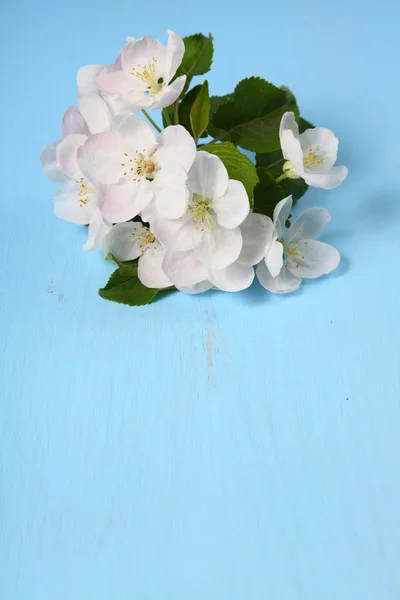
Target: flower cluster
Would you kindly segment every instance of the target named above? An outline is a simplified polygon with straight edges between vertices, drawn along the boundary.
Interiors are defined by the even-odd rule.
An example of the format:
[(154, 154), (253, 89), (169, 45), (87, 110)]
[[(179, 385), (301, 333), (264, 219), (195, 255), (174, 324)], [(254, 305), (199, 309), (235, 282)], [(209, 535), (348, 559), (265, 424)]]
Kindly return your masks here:
[[(171, 287), (193, 295), (211, 289), (235, 292), (248, 288), (256, 275), (261, 285), (273, 294), (295, 291), (303, 278), (315, 278), (334, 270), (340, 262), (338, 250), (316, 239), (330, 218), (325, 208), (311, 208), (292, 220), (292, 206), (310, 186), (333, 190), (348, 176), (346, 167), (335, 165), (339, 141), (329, 129), (314, 127), (301, 117), (295, 98), (287, 88), (278, 88), (260, 78), (253, 77), (240, 81), (233, 93), (223, 97), (209, 96), (207, 81), (191, 88), (192, 78), (207, 72), (212, 64), (213, 39), (199, 34), (182, 39), (170, 30), (167, 45), (151, 37), (129, 38), (112, 65), (88, 65), (79, 69), (77, 106), (70, 106), (63, 116), (61, 138), (46, 147), (41, 154), (43, 170), (48, 178), (59, 183), (54, 196), (54, 212), (59, 218), (88, 227), (88, 238), (83, 249), (93, 250), (102, 246), (105, 257), (112, 259), (118, 267), (100, 293), (103, 298), (133, 305), (147, 304), (162, 290)], [(149, 111), (161, 109), (162, 129)], [(241, 149), (256, 152), (254, 162)]]

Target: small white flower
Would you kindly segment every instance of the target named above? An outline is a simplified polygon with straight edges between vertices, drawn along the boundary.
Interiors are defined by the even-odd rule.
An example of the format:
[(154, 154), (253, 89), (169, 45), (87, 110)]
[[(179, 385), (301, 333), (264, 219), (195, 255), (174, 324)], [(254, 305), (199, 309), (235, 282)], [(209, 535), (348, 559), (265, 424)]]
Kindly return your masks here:
[(293, 112), (286, 112), (282, 118), (280, 126), (280, 140), (283, 156), (287, 161), (283, 167), (287, 177), (292, 178), (303, 178), (308, 185), (325, 189), (332, 189), (340, 185), (347, 178), (348, 170), (345, 166), (333, 167), (337, 159), (338, 140), (330, 129), (318, 127), (310, 129), (300, 134)]
[(89, 139), (83, 134), (72, 134), (66, 136), (58, 145), (56, 151), (56, 160), (66, 180), (59, 186), (54, 195), (54, 210), (57, 217), (78, 224), (89, 225), (88, 241), (84, 246), (84, 250), (92, 250), (100, 246), (104, 236), (111, 225), (103, 217), (98, 205), (98, 184), (89, 179), (81, 172), (77, 160), (77, 150)]
[(152, 232), (140, 222), (128, 222), (114, 225), (108, 232), (104, 240), (103, 247), (105, 257), (110, 253), (119, 260), (124, 261), (133, 260), (139, 257), (138, 264), (138, 278), (146, 287), (159, 289), (169, 287), (172, 285), (162, 269), (162, 264), (165, 253), (165, 249), (156, 238)]
[(113, 123), (113, 131), (96, 134), (90, 137), (79, 151), (78, 159), (82, 170), (89, 178), (101, 183), (100, 206), (107, 221), (115, 223), (128, 221), (137, 215), (155, 199), (156, 210), (167, 218), (176, 218), (184, 214), (188, 204), (189, 194), (186, 184), (187, 174), (196, 154), (195, 142), (186, 129), (179, 125), (167, 127), (156, 139), (153, 129), (142, 119), (134, 114), (128, 117), (117, 117)]
[(288, 197), (279, 202), (274, 209), (273, 224), (268, 218), (268, 240), (264, 248), (264, 259), (258, 264), (256, 272), (259, 281), (264, 288), (273, 293), (285, 293), (295, 291), (299, 286), (303, 278), (316, 278), (329, 273), (337, 267), (340, 261), (340, 253), (330, 245), (315, 240), (330, 220), (328, 212), (322, 208), (311, 208), (303, 212), (291, 225), (285, 232), (285, 224), (290, 214), (292, 207), (292, 198)]
[(132, 111), (145, 108), (152, 109), (163, 108), (172, 104), (179, 96), (185, 84), (186, 76), (178, 77), (174, 82), (170, 84), (182, 60), (185, 48), (183, 40), (172, 31), (168, 31), (169, 36), (167, 46), (165, 46), (157, 39), (145, 36), (137, 40), (129, 40), (122, 50), (119, 58), (122, 69), (102, 74), (97, 77), (97, 82), (100, 88), (106, 93), (119, 96), (130, 106)]
[(204, 151), (199, 151), (188, 174), (187, 186), (190, 193), (190, 197), (186, 212), (180, 219), (165, 219), (143, 212), (142, 217), (149, 220), (156, 235), (168, 249), (164, 265), (165, 272), (176, 286), (190, 286), (206, 279), (207, 270), (219, 270), (224, 269), (236, 261), (242, 250), (242, 236), (239, 226), (249, 213), (249, 201), (244, 187), (241, 182), (229, 179), (226, 168), (219, 158)]

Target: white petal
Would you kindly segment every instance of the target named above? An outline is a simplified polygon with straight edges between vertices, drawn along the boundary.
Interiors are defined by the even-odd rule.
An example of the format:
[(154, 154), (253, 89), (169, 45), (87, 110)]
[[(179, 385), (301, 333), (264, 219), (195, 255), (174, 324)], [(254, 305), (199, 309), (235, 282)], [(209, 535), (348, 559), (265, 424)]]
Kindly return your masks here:
[[(136, 41), (127, 43), (122, 50), (122, 67), (124, 71), (131, 71), (132, 67), (136, 67), (138, 64), (142, 67), (148, 66), (152, 63), (152, 59), (155, 58), (156, 62), (155, 66), (157, 75), (165, 77), (165, 69), (167, 53), (167, 47), (162, 44), (158, 39), (146, 36), (145, 36)], [(132, 87), (136, 84), (140, 84), (140, 79), (132, 75)]]
[(106, 256), (110, 253), (119, 260), (126, 261), (135, 259), (141, 255), (143, 250), (139, 244), (140, 241), (138, 237), (141, 233), (145, 233), (149, 230), (139, 222), (133, 222), (131, 221), (127, 223), (120, 223), (113, 226), (106, 235), (103, 245), (104, 256)]
[(105, 185), (101, 187), (99, 197), (99, 205), (106, 220), (112, 223), (118, 223), (127, 221), (138, 215), (153, 199), (153, 194), (150, 182), (144, 181), (140, 183), (130, 182), (114, 185)]
[(288, 230), (286, 236), (286, 240), (289, 242), (296, 241), (305, 237), (315, 239), (319, 236), (325, 226), (330, 220), (331, 218), (327, 210), (323, 208), (314, 207), (306, 210), (297, 217)]
[(75, 106), (70, 106), (64, 114), (62, 120), (62, 136), (65, 137), (72, 134), (77, 134), (79, 133), (88, 136), (89, 134), (89, 130), (87, 125), (79, 110), (79, 108)]
[(336, 163), (338, 148), (338, 140), (331, 130), (325, 128), (317, 127), (312, 129), (307, 130), (299, 136), (299, 138), (304, 156), (306, 156), (310, 149), (317, 154), (319, 158), (323, 158), (322, 164), (306, 167), (306, 171), (317, 173), (322, 173), (327, 171)]
[(265, 263), (272, 277), (276, 277), (280, 272), (282, 268), (283, 264), (283, 245), (278, 241), (274, 241), (269, 248), (265, 257)]
[(332, 167), (328, 172), (324, 173), (312, 173), (306, 172), (302, 175), (307, 184), (314, 187), (318, 187), (329, 190), (338, 187), (346, 178), (348, 174), (348, 169), (344, 166), (340, 166), (336, 167)]
[(123, 71), (117, 71), (114, 71), (102, 74), (96, 78), (96, 82), (99, 88), (108, 94), (113, 95), (123, 94), (129, 90), (129, 80), (125, 75)]
[(118, 131), (123, 135), (124, 151), (130, 154), (134, 154), (136, 150), (148, 152), (152, 152), (156, 145), (156, 136), (151, 126), (138, 115), (131, 115), (127, 116), (117, 116), (112, 123), (114, 131)]
[(58, 187), (54, 195), (54, 211), (56, 216), (61, 219), (78, 224), (84, 225), (89, 224), (93, 213), (96, 207), (97, 199), (94, 195), (91, 200), (85, 204), (81, 202), (81, 198), (79, 195), (80, 189), (80, 185), (74, 181), (70, 180), (67, 180)]
[(78, 98), (79, 109), (88, 126), (91, 133), (93, 134), (108, 131), (111, 125), (111, 114), (107, 103), (96, 93), (84, 94)]
[(77, 83), (80, 94), (84, 94), (98, 91), (98, 87), (96, 81), (97, 77), (102, 73), (107, 72), (107, 68), (105, 65), (97, 64), (90, 64), (82, 67), (78, 70), (77, 79)]
[(300, 142), (297, 138), (296, 139), (291, 131), (286, 130), (282, 132), (280, 139), (283, 156), (292, 163), (295, 172), (298, 176), (302, 176), (304, 170), (303, 161), (303, 153)]
[(150, 222), (151, 226), (151, 229), (159, 241), (169, 249), (180, 251), (190, 250), (194, 248), (194, 235), (195, 225), (191, 219), (186, 217), (179, 219), (165, 219), (161, 217), (157, 217), (156, 219)]
[(264, 215), (257, 213), (250, 213), (240, 227), (242, 238), (242, 249), (238, 259), (240, 263), (246, 266), (252, 266), (258, 264), (264, 257), (268, 247), (272, 242), (275, 231), (274, 226), (270, 218)]
[[(170, 153), (170, 158), (184, 167), (187, 172), (192, 165), (196, 155), (196, 146), (193, 138), (185, 128), (180, 125), (176, 125), (174, 126), (169, 126), (160, 133), (157, 140), (158, 146), (161, 150), (161, 148)], [(160, 155), (160, 151), (159, 149), (156, 156)]]
[(224, 195), (218, 198), (214, 198), (212, 207), (216, 214), (218, 224), (226, 228), (233, 228), (239, 226), (249, 214), (250, 210), (250, 206), (247, 194), (243, 184), (240, 181), (229, 179), (227, 190)]
[(176, 219), (182, 217), (185, 213), (188, 207), (189, 199), (190, 194), (186, 184), (187, 176), (186, 171), (179, 165), (175, 163), (168, 165), (163, 163), (160, 170), (157, 174), (153, 184), (156, 209), (162, 217), (170, 219)]
[(249, 288), (254, 279), (254, 268), (241, 265), (238, 261), (219, 271), (213, 270), (208, 272), (208, 280), (216, 286), (220, 290), (228, 292), (237, 292)]
[(110, 229), (111, 225), (104, 220), (100, 209), (96, 208), (93, 213), (89, 226), (88, 231), (88, 238), (87, 242), (83, 246), (84, 251), (91, 251), (97, 249), (103, 242), (105, 236)]
[(82, 134), (72, 134), (62, 139), (56, 150), (57, 160), (63, 173), (72, 179), (79, 180), (82, 176), (82, 172), (78, 165), (78, 151), (85, 143), (88, 138)]
[(186, 80), (186, 74), (177, 78), (173, 83), (169, 85), (164, 87), (157, 95), (154, 101), (150, 107), (151, 110), (168, 107), (174, 103), (176, 99), (178, 99), (184, 87)]
[(172, 286), (172, 284), (162, 269), (163, 260), (165, 255), (165, 251), (162, 246), (158, 246), (149, 249), (145, 251), (138, 261), (138, 277), (142, 284), (149, 288), (156, 288), (160, 289)]
[(285, 224), (291, 212), (292, 208), (292, 196), (288, 196), (288, 197), (280, 201), (275, 207), (273, 215), (273, 220), (276, 232), (278, 238), (282, 237), (282, 235), (285, 229)]
[(204, 281), (199, 283), (192, 286), (182, 287), (180, 287), (176, 286), (178, 290), (187, 294), (192, 295), (199, 294), (210, 290), (214, 288), (214, 285), (208, 281)]
[(66, 178), (60, 167), (57, 160), (57, 149), (59, 145), (61, 140), (58, 140), (48, 145), (42, 150), (40, 155), (40, 159), (42, 166), (43, 171), (46, 177), (51, 181), (56, 182), (62, 181)]
[(79, 164), (83, 172), (91, 179), (104, 184), (113, 184), (118, 183), (122, 175), (123, 167), (121, 166), (124, 156), (124, 147), (122, 135), (118, 132), (106, 132), (92, 135), (80, 149), (78, 156)]
[(166, 58), (165, 67), (165, 72), (168, 84), (172, 78), (175, 74), (182, 61), (185, 50), (185, 46), (182, 38), (172, 31), (168, 29), (169, 38), (168, 38)]
[(325, 243), (313, 240), (307, 240), (296, 243), (297, 254), (287, 261), (288, 269), (295, 275), (299, 277), (313, 279), (329, 273), (339, 265), (340, 259), (340, 253), (332, 246)]
[(190, 286), (201, 282), (207, 279), (207, 272), (205, 268), (200, 262), (192, 250), (183, 252), (167, 250), (164, 258), (162, 267), (164, 272), (172, 283), (177, 286), (183, 287)]
[(281, 119), (279, 135), (281, 136), (284, 131), (291, 131), (294, 137), (297, 138), (299, 137), (299, 131), (297, 123), (295, 119), (295, 116), (293, 112), (285, 112)]
[(223, 196), (227, 190), (229, 180), (226, 168), (220, 159), (216, 156), (203, 151), (198, 151), (193, 164), (188, 174), (188, 186), (191, 191), (206, 198), (214, 199)]
[(274, 279), (271, 275), (263, 260), (257, 267), (256, 271), (257, 277), (261, 285), (270, 292), (278, 294), (288, 293), (296, 290), (301, 283), (301, 279), (292, 274), (285, 266), (278, 275)]
[(201, 243), (195, 246), (195, 254), (205, 267), (209, 269), (221, 270), (236, 261), (240, 254), (242, 246), (242, 236), (239, 228), (227, 229), (218, 226), (214, 226), (212, 230), (205, 229), (203, 233)]

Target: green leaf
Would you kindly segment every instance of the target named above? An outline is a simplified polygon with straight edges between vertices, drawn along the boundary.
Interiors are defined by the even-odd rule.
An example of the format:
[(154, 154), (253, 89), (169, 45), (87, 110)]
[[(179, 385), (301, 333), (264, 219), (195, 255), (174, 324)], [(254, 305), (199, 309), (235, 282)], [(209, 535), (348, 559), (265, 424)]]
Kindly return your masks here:
[(165, 114), (166, 112), (169, 117), (170, 123), (174, 123), (174, 104), (173, 104), (168, 107), (162, 109), (162, 115), (163, 127), (166, 128), (169, 124), (166, 119)]
[(99, 294), (102, 298), (119, 303), (126, 304), (130, 306), (141, 306), (151, 303), (159, 292), (164, 290), (148, 288), (143, 285), (138, 278), (137, 272), (138, 270), (138, 260), (122, 262), (109, 254), (106, 260), (112, 260), (117, 264), (118, 269), (112, 273), (105, 287), (99, 290)]
[(254, 192), (254, 211), (268, 216), (272, 218), (274, 209), (277, 203), (281, 200), (286, 197), (286, 196), (280, 184), (276, 183), (274, 176), (264, 167), (257, 167), (257, 173), (259, 178), (259, 182), (256, 186)]
[(299, 131), (300, 134), (304, 132), (306, 130), (315, 128), (315, 126), (308, 121), (300, 117), (298, 121)]
[[(285, 162), (281, 152), (256, 154), (256, 161), (257, 171), (259, 174), (259, 168), (266, 168), (275, 180), (276, 179), (283, 174), (283, 166)], [(308, 186), (302, 178), (292, 179), (287, 178), (280, 181), (279, 184), (284, 193), (284, 197), (292, 195), (294, 203), (303, 196), (308, 189)]]
[(190, 112), (193, 104), (202, 87), (200, 84), (188, 91), (179, 104), (179, 123), (184, 127), (185, 127), (190, 134), (193, 135), (190, 120)]
[(295, 101), (288, 99), (287, 92), (260, 78), (253, 77), (243, 80), (236, 86), (232, 100), (220, 105), (213, 116), (212, 121), (212, 126), (224, 131), (217, 138), (228, 140), (248, 150), (259, 152), (268, 152), (276, 150), (280, 147), (279, 138), (279, 127), (282, 115), (287, 111), (293, 111), (298, 117), (298, 109)]
[(187, 80), (185, 85), (185, 89), (189, 88), (189, 83), (193, 76), (205, 74), (210, 70), (213, 56), (213, 39), (211, 34), (207, 37), (200, 33), (189, 36), (183, 38), (185, 46), (185, 50), (181, 65), (180, 66), (177, 71), (177, 76), (187, 75)]
[(190, 112), (190, 118), (191, 126), (196, 143), (199, 138), (207, 128), (209, 122), (210, 108), (210, 104), (208, 86), (208, 81), (205, 80), (197, 96), (192, 105)]
[(242, 182), (248, 195), (251, 207), (253, 206), (253, 192), (254, 188), (258, 182), (257, 170), (249, 158), (238, 150), (231, 142), (224, 142), (222, 143), (214, 144), (210, 144), (203, 147), (203, 150), (215, 155), (219, 157), (224, 164), (228, 172), (229, 178), (238, 180)]
[(216, 128), (213, 124), (213, 119), (216, 112), (220, 106), (232, 100), (233, 100), (234, 94), (227, 94), (223, 96), (210, 96), (210, 122), (207, 131), (209, 135), (213, 137), (218, 137), (225, 132), (221, 129)]

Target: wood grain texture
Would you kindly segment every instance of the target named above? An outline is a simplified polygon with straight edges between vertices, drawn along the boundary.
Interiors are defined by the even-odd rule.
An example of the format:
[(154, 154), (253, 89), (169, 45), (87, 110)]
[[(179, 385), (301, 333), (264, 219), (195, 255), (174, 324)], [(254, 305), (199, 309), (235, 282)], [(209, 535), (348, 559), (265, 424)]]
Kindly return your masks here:
[[(396, 98), (400, 89), (397, 65), (399, 8), (387, 0), (372, 7), (358, 0), (327, 5), (311, 1), (307, 7), (291, 0), (275, 8), (258, 0), (248, 10), (227, 2), (204, 1), (199, 11), (181, 0), (153, 3), (147, 18), (139, 21), (136, 3), (122, 1), (114, 8), (103, 0), (75, 0), (63, 5), (18, 0), (2, 4), (1, 33), (5, 95), (1, 112), (2, 156), (0, 315), (1, 402), (0, 407), (0, 599), (6, 600), (397, 600), (400, 596), (399, 546), (400, 532), (399, 278), (398, 273), (400, 200), (397, 183), (399, 123)], [(292, 87), (307, 119), (333, 129), (340, 139), (340, 162), (350, 167), (349, 181), (333, 192), (311, 190), (302, 206), (325, 205), (333, 216), (324, 239), (339, 247), (344, 260), (334, 275), (304, 285), (298, 293), (285, 297), (268, 296), (258, 285), (241, 294), (208, 293), (195, 298), (176, 293), (137, 310), (103, 301), (96, 294), (113, 268), (100, 255), (81, 252), (85, 229), (54, 219), (51, 208), (52, 185), (42, 179), (38, 157), (41, 147), (59, 135), (57, 121), (74, 97), (75, 72), (83, 63), (112, 61), (126, 34), (166, 37), (167, 26), (183, 34), (213, 31), (217, 51), (209, 84), (214, 94), (228, 93), (241, 77), (257, 74)]]

